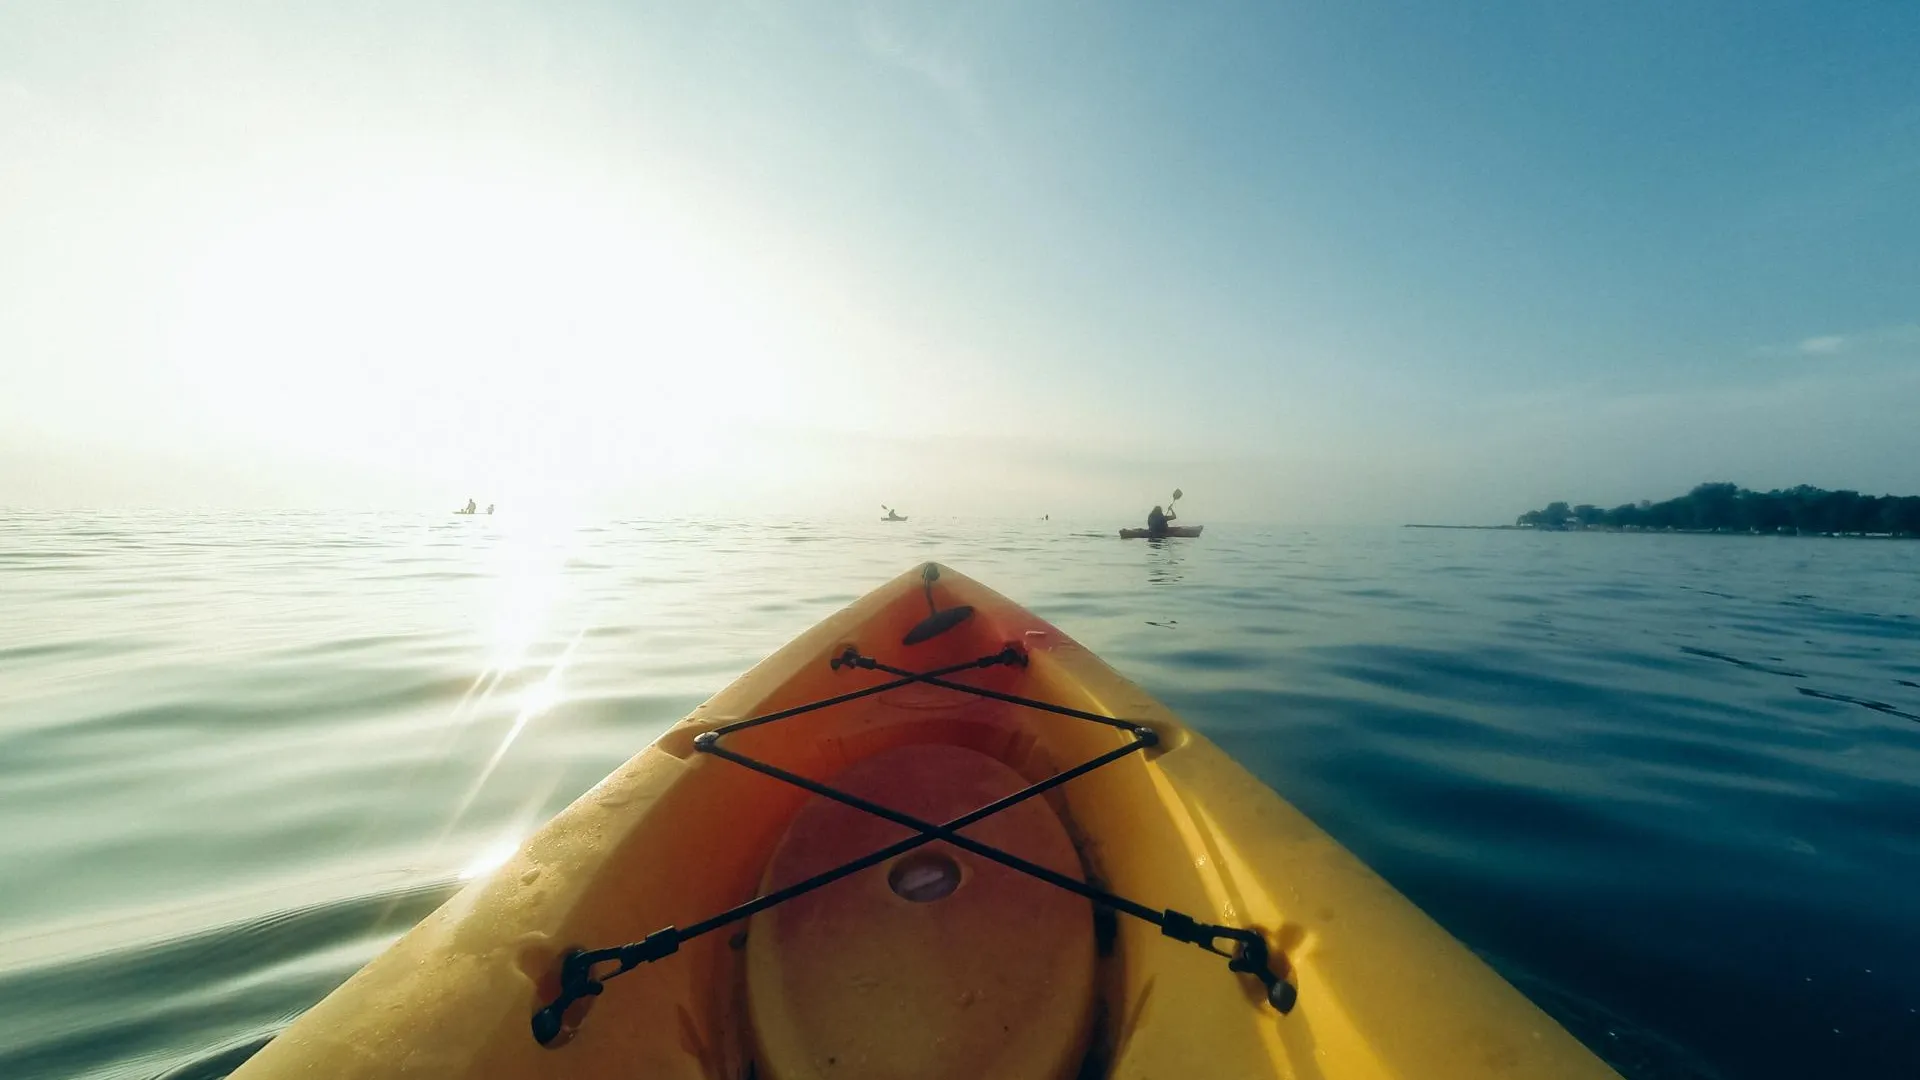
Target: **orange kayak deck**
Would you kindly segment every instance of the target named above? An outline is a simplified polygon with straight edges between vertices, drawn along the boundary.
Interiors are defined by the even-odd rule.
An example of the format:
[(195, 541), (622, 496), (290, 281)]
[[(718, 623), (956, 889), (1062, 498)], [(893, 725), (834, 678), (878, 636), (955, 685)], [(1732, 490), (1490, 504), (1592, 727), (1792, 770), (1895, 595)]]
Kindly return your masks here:
[[(1083, 1055), (1095, 1001), (1095, 952), (1092, 910), (1088, 901), (1002, 865), (938, 841), (754, 916), (748, 929), (746, 980), (759, 1065), (774, 1080), (831, 1076), (846, 1080), (1070, 1075)], [(854, 764), (831, 779), (833, 787), (926, 820), (947, 821), (1025, 788), (1025, 778), (987, 754), (949, 744), (899, 747)], [(910, 829), (817, 796), (804, 805), (771, 857), (762, 892), (771, 893), (911, 835)], [(1032, 799), (967, 829), (967, 836), (1078, 879), (1082, 874), (1077, 852), (1062, 823), (1043, 800)]]

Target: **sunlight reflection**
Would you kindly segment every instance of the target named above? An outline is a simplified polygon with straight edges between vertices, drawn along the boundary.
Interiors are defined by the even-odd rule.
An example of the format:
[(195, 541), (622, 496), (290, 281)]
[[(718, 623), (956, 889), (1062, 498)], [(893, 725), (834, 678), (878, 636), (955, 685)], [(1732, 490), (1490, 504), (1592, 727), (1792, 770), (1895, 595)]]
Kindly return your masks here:
[(528, 688), (512, 725), (474, 783), (474, 794), (482, 786), (529, 723), (549, 710), (562, 699), (559, 681), (565, 657), (542, 680)]
[(486, 522), (494, 529), (488, 536), (497, 541), (488, 548), (488, 577), (498, 584), (499, 592), (486, 645), (485, 661), (452, 713), (449, 723), (454, 729), (466, 726), (505, 679), (522, 668), (548, 628), (553, 611), (564, 597), (566, 567), (576, 543), (575, 517), (560, 506), (535, 504), (518, 517), (500, 523)]
[(484, 848), (468, 863), (459, 872), (459, 879), (464, 880), (472, 880), (490, 873), (506, 863), (518, 850), (521, 840), (518, 836), (508, 836), (500, 839)]
[(503, 594), (494, 622), (488, 665), (495, 673), (508, 674), (521, 668), (563, 594), (565, 568), (572, 549), (575, 529), (558, 516), (542, 515), (519, 523), (507, 532), (496, 551), (492, 575), (503, 583)]
[(456, 809), (451, 822), (457, 822), (466, 811), (519, 737), (533, 721), (544, 715), (565, 699), (561, 678), (584, 632), (575, 635), (544, 678), (528, 686), (522, 693), (520, 706), (510, 727)]
[(562, 670), (556, 666), (546, 677), (528, 687), (521, 696), (520, 716), (527, 718), (537, 717), (547, 712), (561, 700), (559, 677)]
[[(568, 585), (567, 566), (580, 540), (573, 516), (552, 505), (496, 526), (485, 554), (498, 592), (494, 615), (485, 643), (487, 659), (449, 720), (450, 735), (498, 717), (503, 703), (493, 696), (500, 691), (511, 695), (512, 721), (451, 812), (443, 836), (450, 834), (475, 806), (481, 792), (526, 729), (566, 700), (565, 675), (586, 628), (576, 627), (557, 656), (552, 656), (554, 621), (564, 606)], [(545, 674), (528, 681), (545, 664)]]

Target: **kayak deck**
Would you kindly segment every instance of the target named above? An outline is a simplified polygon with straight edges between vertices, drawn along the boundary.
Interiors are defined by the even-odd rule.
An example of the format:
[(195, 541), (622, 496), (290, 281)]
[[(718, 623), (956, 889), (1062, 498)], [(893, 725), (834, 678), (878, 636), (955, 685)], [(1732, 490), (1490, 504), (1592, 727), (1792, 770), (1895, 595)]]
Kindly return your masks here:
[[(931, 586), (916, 569), (819, 624), (710, 700), (537, 832), (505, 866), (455, 897), (252, 1058), (238, 1076), (641, 1076), (706, 1080), (880, 1076), (1169, 1077), (1614, 1076), (1598, 1059), (1319, 829), (1167, 710), (1058, 630), (985, 587), (944, 569)], [(1112, 761), (957, 833), (1144, 906), (1256, 932), (1300, 995), (1290, 1015), (1276, 1010), (1260, 981), (1159, 928), (937, 840), (693, 938), (613, 979), (614, 963), (594, 969), (606, 988), (567, 1007), (561, 1033), (543, 1046), (529, 1030), (535, 1013), (562, 996), (565, 957), (706, 921), (914, 831), (711, 752), (722, 728), (727, 751), (916, 818), (941, 822), (1107, 754)], [(985, 696), (917, 680), (849, 698), (895, 678), (835, 662), (849, 650), (918, 673), (1014, 651), (1022, 659), (948, 675)], [(1014, 698), (1126, 721), (1153, 734), (1151, 747), (1130, 748), (1134, 730), (1035, 711)], [(841, 703), (774, 722), (740, 723), (835, 698)], [(971, 616), (929, 618), (967, 606)]]
[[(1167, 538), (1187, 538), (1200, 537), (1205, 526), (1195, 525), (1193, 526), (1169, 526), (1163, 535)], [(1153, 538), (1148, 530), (1143, 528), (1124, 528), (1118, 531), (1121, 539), (1144, 539)]]
[[(747, 932), (745, 980), (756, 1060), (771, 1079), (812, 1076), (815, 1062), (843, 1080), (1068, 1075), (1084, 1055), (1096, 998), (1096, 943), (1089, 901), (969, 851), (936, 842), (752, 916)], [(901, 746), (856, 763), (833, 777), (834, 788), (931, 822), (948, 821), (1026, 788), (1025, 778), (989, 754), (948, 743)], [(771, 857), (761, 895), (773, 894), (913, 835), (910, 829), (820, 796), (805, 804)], [(1030, 800), (984, 820), (968, 837), (1077, 880), (1085, 873), (1066, 827), (1043, 800)]]

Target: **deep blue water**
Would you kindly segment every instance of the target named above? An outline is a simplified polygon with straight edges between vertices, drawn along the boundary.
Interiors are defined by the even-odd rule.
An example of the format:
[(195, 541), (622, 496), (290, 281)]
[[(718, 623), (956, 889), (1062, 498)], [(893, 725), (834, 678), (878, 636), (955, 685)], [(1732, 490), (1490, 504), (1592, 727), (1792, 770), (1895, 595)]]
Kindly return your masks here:
[(824, 615), (916, 562), (936, 557), (1028, 604), (1165, 700), (1303, 809), (1631, 1077), (1920, 1076), (1920, 543), (1769, 538), (1399, 530), (1292, 531), (1213, 524), (1198, 542), (1123, 542), (1090, 525), (940, 521), (773, 526), (629, 522), (566, 528), (510, 520), (299, 515), (6, 514), (0, 520), (0, 1078), (220, 1076), (498, 854), (730, 679)]

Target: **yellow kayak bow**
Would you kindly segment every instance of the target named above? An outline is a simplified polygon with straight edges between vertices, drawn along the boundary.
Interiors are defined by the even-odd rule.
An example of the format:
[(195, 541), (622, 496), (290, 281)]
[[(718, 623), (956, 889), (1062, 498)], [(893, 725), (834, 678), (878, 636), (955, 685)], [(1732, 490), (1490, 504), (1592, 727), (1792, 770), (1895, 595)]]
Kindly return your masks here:
[(1168, 710), (1053, 626), (956, 572), (929, 563), (874, 591), (763, 661), (562, 812), (491, 876), (470, 885), (277, 1037), (239, 1071), (238, 1077), (646, 1077), (676, 1080), (857, 1080), (901, 1077), (1174, 1080), (1188, 1078), (1615, 1077), (1605, 1064), (1335, 841)]

